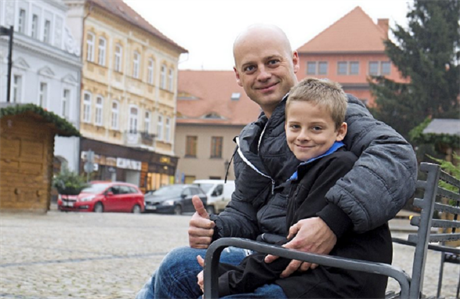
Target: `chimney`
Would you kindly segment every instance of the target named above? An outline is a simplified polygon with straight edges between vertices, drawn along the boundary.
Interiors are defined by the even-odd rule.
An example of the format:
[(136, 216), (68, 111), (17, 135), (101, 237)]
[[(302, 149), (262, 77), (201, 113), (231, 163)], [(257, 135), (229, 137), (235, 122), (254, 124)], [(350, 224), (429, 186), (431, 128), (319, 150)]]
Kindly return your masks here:
[(389, 19), (378, 19), (377, 25), (383, 30), (385, 38), (388, 39), (389, 22)]

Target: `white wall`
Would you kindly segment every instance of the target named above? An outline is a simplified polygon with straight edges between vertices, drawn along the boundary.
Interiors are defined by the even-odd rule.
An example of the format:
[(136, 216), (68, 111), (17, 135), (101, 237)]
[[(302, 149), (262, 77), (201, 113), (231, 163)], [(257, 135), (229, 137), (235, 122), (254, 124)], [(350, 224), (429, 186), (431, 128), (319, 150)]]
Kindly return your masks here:
[[(45, 83), (47, 87), (41, 106), (45, 109), (65, 118), (77, 128), (79, 128), (80, 91), (81, 73), (80, 51), (65, 25), (66, 7), (62, 1), (52, 0), (22, 0), (18, 1), (0, 0), (0, 25), (9, 28), (11, 24), (15, 26), (13, 49), (13, 64), (11, 77), (10, 102), (23, 103), (32, 103), (40, 105), (40, 83)], [(79, 142), (78, 138), (69, 138), (55, 137), (55, 156), (59, 156), (68, 161), (69, 169), (78, 170), (78, 162)], [(0, 39), (0, 102), (6, 102), (8, 62), (8, 50), (9, 38), (3, 35)], [(17, 32), (19, 10), (23, 8), (26, 12), (25, 29), (23, 33)], [(49, 43), (43, 42), (45, 20), (51, 20)], [(34, 14), (38, 16), (38, 29), (36, 38), (32, 37), (32, 19)], [(68, 90), (69, 94), (66, 104), (66, 112), (63, 112), (63, 100), (64, 90)], [(15, 84), (15, 76), (21, 79), (19, 84)]]

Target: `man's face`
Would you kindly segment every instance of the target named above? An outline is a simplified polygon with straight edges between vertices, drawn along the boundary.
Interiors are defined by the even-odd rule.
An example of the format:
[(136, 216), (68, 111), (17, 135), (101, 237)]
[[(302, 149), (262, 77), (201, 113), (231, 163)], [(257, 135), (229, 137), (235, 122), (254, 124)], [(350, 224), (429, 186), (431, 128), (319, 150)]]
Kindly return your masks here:
[(292, 101), (286, 109), (286, 120), (285, 124), (286, 140), (289, 147), (298, 160), (305, 161), (319, 156), (323, 154), (332, 146), (335, 141), (342, 141), (347, 131), (347, 126), (344, 122), (337, 130), (330, 113), (323, 107), (319, 105), (314, 105), (310, 102), (300, 101)]
[(254, 35), (241, 41), (234, 49), (235, 61), (236, 65), (234, 69), (236, 74), (238, 84), (243, 87), (249, 98), (261, 106), (266, 115), (270, 117), (273, 111), (285, 94), (289, 92), (290, 88), (297, 83), (296, 73), (298, 69), (298, 53), (290, 53), (285, 42), (281, 41), (275, 37), (262, 34), (260, 35)]

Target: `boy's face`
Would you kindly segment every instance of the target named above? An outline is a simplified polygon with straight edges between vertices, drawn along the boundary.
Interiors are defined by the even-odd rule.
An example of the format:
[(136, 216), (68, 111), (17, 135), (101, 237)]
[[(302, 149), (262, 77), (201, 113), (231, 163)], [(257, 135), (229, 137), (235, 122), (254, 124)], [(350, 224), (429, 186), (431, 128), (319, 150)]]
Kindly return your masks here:
[(290, 149), (294, 154), (298, 160), (305, 161), (323, 154), (332, 146), (335, 141), (342, 141), (346, 134), (347, 128), (347, 124), (343, 123), (337, 131), (335, 127), (335, 124), (330, 114), (324, 107), (304, 101), (292, 101), (287, 109), (285, 127), (287, 143)]

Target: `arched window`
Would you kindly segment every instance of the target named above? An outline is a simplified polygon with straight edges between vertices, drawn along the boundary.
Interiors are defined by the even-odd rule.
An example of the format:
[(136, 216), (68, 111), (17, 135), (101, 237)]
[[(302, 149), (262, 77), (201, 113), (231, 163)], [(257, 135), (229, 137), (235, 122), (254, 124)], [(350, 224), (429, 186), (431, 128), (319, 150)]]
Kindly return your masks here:
[(154, 60), (150, 58), (148, 62), (148, 66), (147, 81), (149, 84), (153, 84), (154, 82)]
[(157, 129), (157, 140), (162, 140), (163, 138), (163, 116), (161, 115), (158, 116)]
[(87, 61), (94, 62), (94, 40), (95, 38), (93, 33), (89, 32), (87, 34)]
[(95, 124), (101, 126), (103, 125), (103, 97), (99, 95), (98, 95), (96, 99), (95, 112)]
[(140, 60), (140, 54), (136, 51), (134, 52), (133, 63), (133, 77), (135, 78), (139, 78), (139, 74)]
[(106, 40), (102, 37), (99, 38), (98, 51), (98, 64), (104, 66), (105, 66), (106, 52)]
[(121, 45), (120, 44), (116, 44), (115, 49), (114, 67), (115, 71), (120, 72), (121, 72), (122, 68), (122, 50), (123, 50)]
[(161, 66), (160, 83), (160, 88), (165, 89), (166, 89), (166, 66), (164, 65)]
[(87, 92), (84, 93), (83, 110), (83, 122), (89, 123), (91, 120), (91, 94)]
[(129, 111), (129, 132), (132, 133), (137, 133), (138, 123), (138, 108), (136, 107), (131, 107)]
[(144, 127), (144, 132), (148, 134), (150, 131), (150, 115), (151, 115), (149, 111), (147, 111), (145, 112)]
[(119, 105), (117, 101), (113, 101), (112, 104), (112, 111), (111, 128), (114, 129), (118, 129), (119, 119)]

